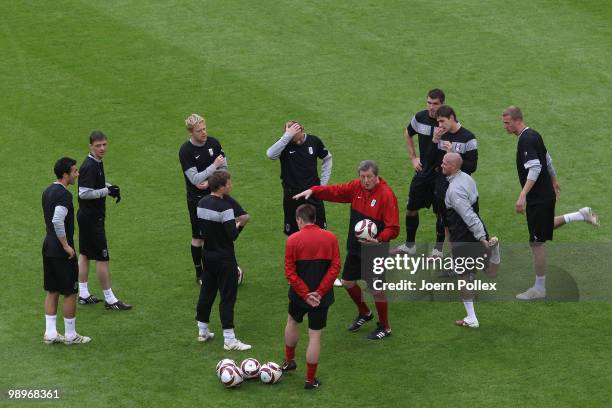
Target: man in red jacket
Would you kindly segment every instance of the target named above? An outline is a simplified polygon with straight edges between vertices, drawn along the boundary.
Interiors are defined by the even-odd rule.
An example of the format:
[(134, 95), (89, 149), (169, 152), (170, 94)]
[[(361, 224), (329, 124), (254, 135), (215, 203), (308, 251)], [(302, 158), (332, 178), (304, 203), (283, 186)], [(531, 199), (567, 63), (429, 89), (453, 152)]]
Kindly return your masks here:
[(297, 366), (294, 359), (295, 351), (299, 336), (298, 323), (302, 323), (304, 315), (308, 313), (309, 341), (306, 355), (307, 371), (305, 389), (311, 389), (318, 388), (321, 384), (315, 376), (320, 352), (320, 341), (321, 331), (326, 325), (328, 308), (334, 301), (333, 284), (340, 270), (339, 249), (337, 239), (333, 233), (322, 229), (316, 223), (316, 208), (310, 204), (302, 204), (296, 210), (296, 221), (299, 231), (291, 235), (286, 242), (285, 259), (285, 275), (290, 285), (289, 292), (289, 304), (287, 324), (285, 330), (285, 360), (282, 366), (283, 371), (295, 370)]
[[(359, 178), (345, 184), (321, 186), (315, 186), (295, 196), (294, 199), (314, 197), (325, 201), (351, 203), (351, 214), (349, 224), (347, 244), (347, 254), (342, 275), (342, 282), (358, 309), (359, 314), (347, 330), (353, 332), (359, 330), (366, 322), (373, 319), (372, 313), (363, 300), (361, 289), (356, 281), (362, 278), (361, 263), (361, 245), (354, 233), (354, 228), (357, 222), (367, 218), (373, 221), (377, 227), (378, 235), (371, 241), (378, 242), (387, 242), (398, 236), (400, 230), (399, 223), (399, 214), (396, 197), (390, 187), (378, 174), (378, 165), (374, 161), (366, 160), (361, 162), (358, 168)], [(372, 340), (379, 340), (391, 335), (391, 330), (388, 319), (388, 304), (384, 291), (372, 291), (379, 318), (377, 328), (367, 337)]]

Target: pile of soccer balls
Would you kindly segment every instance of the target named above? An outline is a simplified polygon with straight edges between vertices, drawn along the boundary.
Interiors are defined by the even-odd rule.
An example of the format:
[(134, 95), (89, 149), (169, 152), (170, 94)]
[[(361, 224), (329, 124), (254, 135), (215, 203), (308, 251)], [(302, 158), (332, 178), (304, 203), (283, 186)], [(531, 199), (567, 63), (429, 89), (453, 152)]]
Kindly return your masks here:
[(217, 363), (216, 370), (217, 376), (226, 388), (238, 387), (245, 380), (247, 380), (259, 378), (262, 383), (267, 384), (274, 384), (278, 382), (282, 375), (282, 369), (277, 363), (269, 362), (262, 365), (254, 358), (248, 358), (244, 360), (238, 366), (233, 360), (225, 358)]

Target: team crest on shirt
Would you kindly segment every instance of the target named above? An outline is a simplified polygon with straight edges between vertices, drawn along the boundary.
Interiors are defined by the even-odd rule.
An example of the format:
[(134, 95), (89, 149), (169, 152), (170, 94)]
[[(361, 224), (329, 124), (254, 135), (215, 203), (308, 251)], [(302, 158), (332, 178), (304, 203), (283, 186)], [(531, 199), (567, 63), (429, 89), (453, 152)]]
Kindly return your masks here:
[(310, 154), (311, 155), (315, 154), (313, 152), (313, 148), (314, 147), (310, 146), (309, 145), (308, 150)]
[(372, 199), (370, 206), (373, 207), (376, 205), (377, 201), (376, 199)]
[(208, 150), (211, 157), (214, 155), (213, 149), (211, 148), (208, 149)]

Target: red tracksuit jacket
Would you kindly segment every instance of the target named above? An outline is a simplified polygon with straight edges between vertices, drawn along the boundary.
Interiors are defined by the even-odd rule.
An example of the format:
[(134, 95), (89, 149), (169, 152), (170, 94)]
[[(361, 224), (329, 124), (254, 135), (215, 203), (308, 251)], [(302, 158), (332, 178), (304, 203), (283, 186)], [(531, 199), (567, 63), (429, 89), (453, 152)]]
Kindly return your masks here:
[(321, 228), (313, 223), (305, 226), (299, 231), (288, 237), (285, 252), (285, 275), (290, 285), (289, 294), (291, 301), (305, 308), (312, 308), (305, 301), (309, 292), (317, 291), (321, 297), (320, 306), (325, 308), (334, 302), (333, 283), (340, 272), (340, 265), (338, 241), (334, 234)]
[(382, 242), (391, 240), (398, 236), (400, 231), (399, 222), (399, 211), (396, 197), (387, 183), (381, 177), (379, 182), (371, 191), (363, 188), (359, 179), (343, 184), (311, 187), (314, 196), (319, 199), (332, 202), (351, 203), (351, 210), (347, 243), (348, 254), (360, 256), (360, 244), (354, 233), (354, 228), (358, 221), (368, 218), (376, 224), (378, 232), (377, 239)]

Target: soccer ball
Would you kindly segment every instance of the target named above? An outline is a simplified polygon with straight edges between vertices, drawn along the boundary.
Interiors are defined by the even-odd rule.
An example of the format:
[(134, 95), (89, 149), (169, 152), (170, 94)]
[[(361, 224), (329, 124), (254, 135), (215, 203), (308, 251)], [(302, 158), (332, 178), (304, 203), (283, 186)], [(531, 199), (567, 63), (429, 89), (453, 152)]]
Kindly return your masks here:
[(248, 358), (243, 360), (240, 366), (244, 379), (251, 379), (256, 378), (259, 376), (261, 365), (255, 358)]
[(243, 283), (244, 279), (244, 274), (242, 270), (238, 265), (237, 267), (237, 273), (238, 277), (237, 284), (240, 285)]
[(375, 223), (369, 219), (363, 219), (356, 224), (354, 229), (355, 235), (358, 239), (363, 239), (374, 238), (377, 234), (377, 227)]
[(243, 382), (242, 376), (239, 370), (236, 366), (230, 365), (223, 365), (220, 370), (220, 374), (219, 378), (226, 388), (230, 388), (238, 386)]
[(227, 358), (225, 358), (217, 363), (216, 370), (216, 371), (218, 378), (221, 378), (221, 369), (226, 366), (232, 366), (237, 368), (235, 361)]
[(273, 362), (268, 362), (261, 367), (259, 376), (261, 381), (266, 384), (273, 384), (277, 383), (280, 379), (282, 375), (282, 371), (281, 367), (277, 364)]

